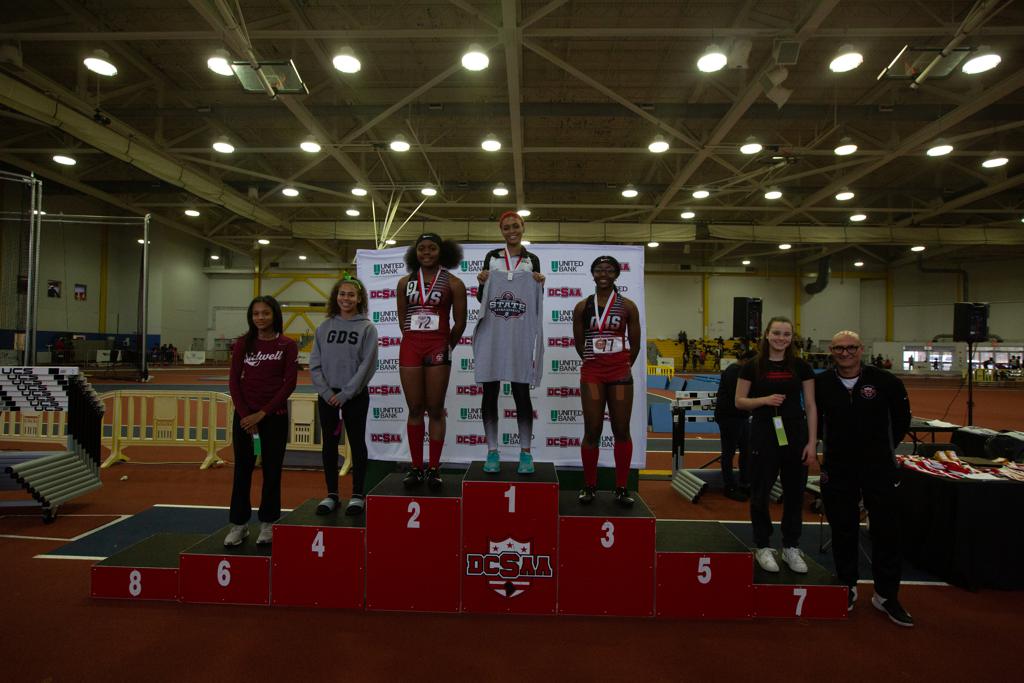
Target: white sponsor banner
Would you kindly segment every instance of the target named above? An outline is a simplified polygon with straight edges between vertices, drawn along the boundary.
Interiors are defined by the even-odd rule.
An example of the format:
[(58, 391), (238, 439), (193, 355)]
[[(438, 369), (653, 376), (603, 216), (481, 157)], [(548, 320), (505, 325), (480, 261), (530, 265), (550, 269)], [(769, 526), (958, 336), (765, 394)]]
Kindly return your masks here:
[[(584, 432), (579, 383), (581, 360), (575, 350), (571, 315), (577, 302), (595, 291), (589, 265), (600, 255), (609, 254), (618, 259), (623, 269), (617, 281), (621, 294), (635, 302), (640, 312), (641, 353), (633, 367), (634, 390), (631, 428), (634, 467), (645, 467), (647, 424), (643, 246), (554, 244), (528, 247), (538, 257), (546, 279), (542, 318), (545, 349), (542, 383), (530, 391), (534, 412), (533, 459), (563, 465), (580, 465), (580, 443)], [(357, 251), (357, 273), (368, 289), (370, 318), (377, 326), (379, 338), (379, 365), (369, 387), (371, 398), (366, 441), (371, 459), (407, 461), (406, 428), (407, 409), (398, 373), (399, 346), (402, 334), (397, 316), (396, 285), (406, 271), (403, 259), (405, 247)], [(477, 278), (487, 252), (503, 245), (463, 245), (463, 261), (450, 271), (464, 281), (468, 295), (467, 328), (454, 354), (446, 402), (447, 430), (442, 462), (467, 462), (485, 459), (486, 445), (481, 417), (482, 386), (474, 382), (474, 360), (471, 342), (480, 306), (476, 299)], [(499, 394), (498, 446), (506, 459), (518, 455), (520, 438), (510, 384), (503, 381)], [(606, 417), (600, 447), (600, 465), (614, 466), (612, 433)]]
[(198, 351), (186, 350), (183, 354), (183, 363), (186, 365), (200, 365), (205, 363), (206, 357), (205, 351)]

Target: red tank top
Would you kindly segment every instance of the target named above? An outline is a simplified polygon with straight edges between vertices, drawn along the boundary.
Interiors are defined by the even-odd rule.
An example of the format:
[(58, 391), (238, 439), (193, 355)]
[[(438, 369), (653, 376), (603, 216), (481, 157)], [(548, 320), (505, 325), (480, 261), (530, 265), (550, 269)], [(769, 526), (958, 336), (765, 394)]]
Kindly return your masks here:
[[(630, 312), (624, 304), (624, 299), (616, 293), (614, 301), (609, 298), (601, 312), (604, 321), (599, 320), (594, 303), (594, 296), (588, 297), (584, 309), (584, 336), (585, 340), (583, 358), (585, 365), (591, 366), (608, 367), (622, 364), (629, 365), (630, 350), (627, 334)], [(602, 352), (602, 347), (607, 350)]]
[[(410, 332), (429, 332), (447, 335), (450, 331), (450, 313), (452, 305), (452, 293), (450, 283), (452, 276), (446, 269), (439, 269), (435, 278), (423, 278), (421, 293), (420, 271), (416, 271), (411, 274), (407, 283), (405, 294), (407, 304), (404, 329)], [(428, 320), (430, 316), (437, 316), (437, 327), (433, 328)]]

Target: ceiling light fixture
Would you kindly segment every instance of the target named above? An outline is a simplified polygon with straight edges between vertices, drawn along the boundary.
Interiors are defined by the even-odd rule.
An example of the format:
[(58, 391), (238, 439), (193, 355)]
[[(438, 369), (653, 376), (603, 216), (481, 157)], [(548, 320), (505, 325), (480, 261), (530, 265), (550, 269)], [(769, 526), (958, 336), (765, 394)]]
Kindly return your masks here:
[(647, 243), (648, 248), (656, 248), (660, 246), (660, 243), (656, 241), (652, 240)]
[(420, 192), (423, 196), (427, 197), (431, 197), (436, 196), (438, 192), (435, 186), (429, 183), (421, 188)]
[(487, 68), (489, 64), (489, 58), (480, 45), (476, 44), (471, 44), (461, 59), (462, 66), (468, 70), (473, 71), (480, 71)]
[(629, 183), (621, 192), (621, 195), (625, 198), (629, 198), (629, 199), (637, 197), (639, 193), (633, 184)]
[(844, 188), (835, 195), (835, 199), (838, 201), (847, 201), (855, 197), (855, 193), (847, 188)]
[(863, 55), (859, 52), (850, 44), (844, 44), (840, 48), (837, 54), (830, 63), (829, 68), (833, 73), (844, 73), (855, 69), (861, 65), (863, 61)]
[(230, 154), (234, 152), (235, 148), (226, 136), (222, 136), (213, 142), (212, 147), (214, 151), (224, 154)]
[(262, 238), (257, 240), (258, 244), (264, 246), (271, 244), (269, 239)]
[(840, 144), (834, 149), (834, 153), (839, 156), (847, 156), (855, 153), (858, 149), (858, 145), (854, 143), (850, 137), (844, 137), (840, 140)]
[(749, 136), (740, 148), (741, 154), (750, 155), (756, 154), (762, 151), (763, 147), (753, 136)]
[(927, 156), (932, 157), (937, 157), (947, 155), (953, 151), (953, 146), (944, 140), (940, 139), (935, 142), (926, 152)]
[(926, 247), (922, 245), (917, 245), (910, 248), (910, 251), (917, 253), (922, 252), (926, 250)]
[(852, 222), (862, 222), (866, 220), (867, 216), (863, 213), (855, 213), (850, 216), (849, 219)]
[(298, 255), (298, 257), (299, 261), (303, 261), (307, 260), (308, 257), (305, 255), (303, 254)]
[(282, 194), (288, 197), (294, 197), (299, 196), (300, 193), (298, 189), (293, 187), (286, 187), (282, 189)]
[(335, 69), (343, 73), (351, 74), (358, 73), (361, 68), (361, 62), (354, 54), (350, 46), (343, 46), (333, 58), (332, 62)]
[(724, 68), (728, 61), (727, 57), (718, 45), (711, 43), (697, 62), (697, 66), (700, 71), (706, 73), (711, 73), (716, 72)]
[(360, 186), (354, 186), (351, 191), (354, 196), (363, 197), (367, 195), (368, 191)]
[(700, 188), (692, 192), (692, 197), (696, 199), (705, 199), (709, 197), (710, 193), (707, 189)]
[(664, 153), (668, 150), (670, 146), (663, 135), (658, 134), (648, 146), (649, 151), (656, 154)]
[(982, 46), (974, 56), (966, 60), (962, 68), (963, 73), (970, 75), (978, 74), (992, 69), (999, 65), (1001, 61), (1000, 55), (992, 52), (988, 46)]
[(397, 134), (389, 144), (390, 149), (395, 152), (405, 152), (410, 149), (410, 145), (402, 134)]
[(778, 245), (779, 249), (784, 251), (786, 250), (790, 250), (792, 247), (792, 245), (788, 243), (783, 243)]
[(322, 148), (315, 138), (311, 136), (305, 139), (304, 141), (300, 143), (300, 149), (305, 152), (310, 153), (316, 153), (320, 152)]
[(207, 65), (210, 70), (219, 75), (226, 76), (230, 76), (235, 75), (230, 64), (231, 58), (230, 54), (224, 49), (218, 49), (207, 59)]
[(862, 261), (856, 261), (853, 263), (854, 267), (860, 268), (864, 266), (864, 262)]
[(533, 213), (527, 208), (516, 209), (516, 213), (521, 217), (524, 218), (528, 217)]
[(117, 75), (118, 71), (116, 67), (111, 63), (109, 54), (105, 51), (101, 50), (95, 50), (87, 57), (82, 61), (87, 69), (101, 76), (112, 77)]
[(220, 260), (220, 256), (216, 254), (211, 254), (209, 259), (215, 261)]
[(184, 215), (191, 217), (198, 217), (202, 214), (199, 211), (193, 208), (189, 208), (184, 210)]
[(1008, 162), (1008, 158), (1004, 157), (998, 157), (994, 156), (983, 161), (981, 165), (985, 168), (997, 168), (1006, 165)]
[(680, 216), (681, 219), (687, 220), (695, 218), (695, 212), (690, 210), (686, 210), (681, 213)]
[(69, 166), (73, 166), (77, 164), (77, 160), (72, 157), (65, 155), (58, 155), (52, 155), (52, 161), (62, 165)]
[(493, 133), (489, 133), (481, 143), (481, 147), (486, 151), (491, 152), (499, 151), (503, 146)]
[(492, 190), (492, 195), (502, 197), (509, 195), (509, 189), (500, 181)]
[(749, 259), (745, 259), (741, 261), (741, 263), (742, 265), (747, 266), (751, 265), (751, 261)]
[(397, 242), (397, 241), (393, 239), (390, 238), (385, 240), (385, 243), (392, 246), (398, 243)]
[(358, 209), (352, 208), (348, 208), (345, 212), (347, 216), (352, 217), (357, 217), (360, 215), (360, 211)]
[(768, 200), (773, 200), (781, 198), (783, 194), (778, 188), (772, 188), (764, 193), (764, 198)]

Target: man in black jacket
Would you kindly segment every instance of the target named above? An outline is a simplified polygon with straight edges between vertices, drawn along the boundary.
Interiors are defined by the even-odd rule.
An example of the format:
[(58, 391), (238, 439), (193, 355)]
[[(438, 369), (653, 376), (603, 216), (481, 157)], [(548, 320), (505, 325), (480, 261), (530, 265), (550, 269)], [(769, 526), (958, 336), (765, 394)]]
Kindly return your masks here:
[[(725, 496), (741, 502), (748, 501), (750, 489), (748, 475), (749, 455), (749, 423), (750, 413), (735, 408), (735, 396), (737, 381), (742, 363), (748, 360), (753, 354), (748, 353), (741, 356), (740, 361), (729, 366), (721, 376), (714, 417), (720, 428), (721, 455), (720, 460)], [(733, 456), (738, 447), (739, 453), (739, 481), (733, 473)]]
[(902, 626), (913, 626), (913, 620), (897, 600), (901, 575), (898, 487), (900, 480), (894, 451), (907, 432), (911, 418), (908, 396), (902, 381), (887, 371), (862, 363), (863, 347), (859, 335), (852, 331), (840, 331), (832, 338), (830, 349), (835, 367), (816, 376), (815, 395), (823, 444), (821, 475), (822, 498), (832, 531), (834, 559), (838, 578), (850, 587), (849, 606), (851, 611), (857, 598), (859, 528), (860, 518), (859, 503), (862, 497), (869, 515), (872, 547), (872, 570), (875, 588), (872, 605), (886, 613), (893, 622)]

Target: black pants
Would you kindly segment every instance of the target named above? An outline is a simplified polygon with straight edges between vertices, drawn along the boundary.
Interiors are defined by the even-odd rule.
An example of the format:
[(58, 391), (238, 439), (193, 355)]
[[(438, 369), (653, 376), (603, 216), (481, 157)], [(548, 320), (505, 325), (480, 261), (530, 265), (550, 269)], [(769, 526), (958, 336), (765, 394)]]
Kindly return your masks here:
[(771, 419), (754, 418), (751, 422), (750, 445), (751, 449), (750, 462), (751, 489), (750, 510), (755, 545), (759, 548), (768, 547), (773, 528), (769, 509), (770, 493), (776, 479), (780, 474), (783, 491), (782, 542), (783, 547), (798, 547), (802, 529), (802, 509), (808, 469), (801, 461), (803, 449), (807, 442), (807, 425), (803, 417), (796, 419), (786, 419), (784, 423), (789, 445), (779, 446)]
[[(365, 439), (366, 425), (369, 406), (369, 391), (365, 389), (347, 401), (341, 407), (342, 418), (352, 457), (353, 495), (363, 496), (368, 455)], [(322, 461), (328, 494), (338, 494), (339, 486), (339, 470), (338, 453), (339, 435), (335, 434), (339, 420), (339, 408), (331, 405), (321, 397), (318, 400), (318, 410), (321, 429)]]
[(830, 463), (826, 461), (822, 468), (821, 490), (824, 506), (832, 532), (833, 555), (839, 580), (849, 586), (855, 586), (859, 578), (858, 567), (858, 553), (860, 516), (859, 503), (862, 498), (868, 513), (872, 552), (872, 571), (876, 592), (885, 599), (896, 597), (899, 589), (902, 564), (900, 530), (899, 526), (898, 471), (893, 463), (886, 461), (871, 463)]
[(748, 486), (750, 481), (749, 472), (749, 419), (745, 417), (724, 417), (716, 420), (720, 429), (721, 452), (720, 463), (724, 486), (728, 489), (736, 487), (737, 483), (733, 469), (733, 459), (735, 451), (739, 449), (739, 486)]
[[(266, 416), (258, 425), (258, 432), (261, 440), (262, 488), (258, 517), (261, 522), (275, 522), (281, 515), (281, 474), (287, 441), (289, 421), (287, 414)], [(234, 471), (229, 520), (233, 524), (246, 524), (251, 516), (250, 488), (256, 457), (253, 451), (253, 438), (240, 426), (240, 418), (237, 411), (234, 415), (233, 429)]]

